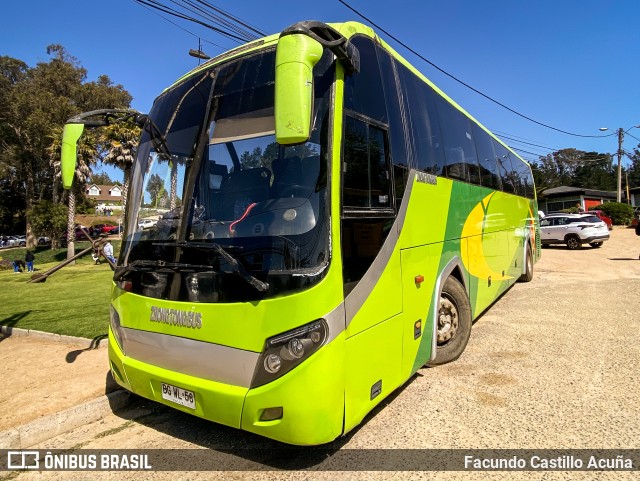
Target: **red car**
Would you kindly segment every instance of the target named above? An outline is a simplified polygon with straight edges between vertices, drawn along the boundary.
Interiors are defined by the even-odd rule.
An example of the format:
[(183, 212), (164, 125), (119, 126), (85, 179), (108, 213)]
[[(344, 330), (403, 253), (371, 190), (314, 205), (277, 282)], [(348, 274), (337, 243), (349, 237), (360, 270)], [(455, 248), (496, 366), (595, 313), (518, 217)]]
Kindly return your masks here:
[(588, 213), (592, 214), (596, 216), (606, 224), (609, 230), (613, 230), (613, 224), (611, 218), (608, 217), (603, 211), (599, 210), (590, 210)]

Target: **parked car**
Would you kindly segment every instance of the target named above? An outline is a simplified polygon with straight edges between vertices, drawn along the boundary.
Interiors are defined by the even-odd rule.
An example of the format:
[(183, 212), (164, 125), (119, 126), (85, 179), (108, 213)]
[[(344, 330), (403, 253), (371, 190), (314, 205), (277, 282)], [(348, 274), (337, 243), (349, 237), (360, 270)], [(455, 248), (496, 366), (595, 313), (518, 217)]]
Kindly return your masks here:
[(40, 236), (38, 239), (38, 244), (41, 245), (49, 244), (51, 241), (49, 237), (44, 236)]
[[(92, 240), (92, 238), (87, 236), (82, 230), (78, 228), (78, 229), (75, 230), (75, 240), (78, 241)], [(62, 236), (60, 240), (61, 244), (63, 247), (67, 245), (67, 233), (65, 232)], [(88, 228), (84, 228), (89, 234), (90, 237), (92, 235)], [(97, 237), (98, 234), (94, 231), (93, 237)]]
[(25, 246), (26, 244), (26, 239), (25, 235), (21, 236), (9, 235), (11, 236), (6, 236), (5, 244), (4, 247), (12, 247)]
[(593, 214), (594, 215), (604, 222), (607, 226), (609, 230), (613, 230), (613, 224), (612, 219), (605, 214), (602, 210), (591, 210), (587, 213), (589, 214)]
[(158, 221), (153, 219), (143, 219), (138, 222), (138, 228), (143, 229), (148, 229), (152, 227), (157, 226), (156, 225)]
[(94, 231), (98, 233), (106, 233), (108, 234), (116, 226), (112, 224), (97, 224), (93, 226)]
[(3, 243), (2, 247), (15, 247), (19, 246), (17, 238), (19, 237), (10, 235), (11, 236), (4, 236), (2, 237), (3, 241)]
[(568, 248), (573, 250), (581, 248), (583, 244), (588, 244), (594, 247), (599, 247), (610, 237), (608, 228), (606, 224), (596, 216), (589, 213), (581, 214), (549, 214), (540, 221), (541, 245), (566, 244)]

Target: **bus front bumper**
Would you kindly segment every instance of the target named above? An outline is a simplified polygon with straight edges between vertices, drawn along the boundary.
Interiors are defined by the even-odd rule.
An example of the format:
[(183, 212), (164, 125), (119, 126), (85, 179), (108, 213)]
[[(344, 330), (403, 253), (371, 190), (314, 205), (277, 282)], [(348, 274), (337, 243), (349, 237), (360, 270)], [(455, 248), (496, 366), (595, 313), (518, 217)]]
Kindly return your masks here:
[[(192, 376), (162, 368), (125, 356), (110, 331), (109, 336), (109, 361), (113, 377), (119, 385), (140, 396), (211, 421), (251, 432), (286, 443), (300, 445), (315, 445), (330, 442), (343, 432), (344, 395), (344, 378), (342, 371), (344, 338), (340, 336), (324, 346), (292, 371), (270, 383), (254, 388), (241, 387)], [(163, 397), (163, 384), (194, 393), (195, 408), (180, 405)]]

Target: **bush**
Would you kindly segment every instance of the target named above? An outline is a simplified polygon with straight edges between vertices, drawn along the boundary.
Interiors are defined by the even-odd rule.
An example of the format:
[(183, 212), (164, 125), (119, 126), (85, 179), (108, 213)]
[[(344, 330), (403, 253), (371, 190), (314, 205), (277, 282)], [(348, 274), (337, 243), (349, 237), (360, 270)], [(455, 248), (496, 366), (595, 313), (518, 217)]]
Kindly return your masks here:
[(1, 256), (0, 259), (0, 271), (4, 270), (8, 270), (13, 269), (13, 261), (9, 259), (3, 259)]
[(611, 218), (614, 225), (629, 225), (633, 219), (633, 207), (624, 203), (611, 202), (598, 205), (589, 210), (602, 210), (607, 216)]

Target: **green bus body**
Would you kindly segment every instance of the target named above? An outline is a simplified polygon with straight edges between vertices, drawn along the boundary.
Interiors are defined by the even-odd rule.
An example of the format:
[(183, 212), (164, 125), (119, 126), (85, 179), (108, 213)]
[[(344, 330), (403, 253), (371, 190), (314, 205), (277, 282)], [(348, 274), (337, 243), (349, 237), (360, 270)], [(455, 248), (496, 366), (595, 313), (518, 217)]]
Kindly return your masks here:
[[(259, 292), (275, 285), (273, 280), (253, 290), (251, 276), (236, 272), (227, 275), (252, 292), (247, 299), (192, 302), (171, 300), (170, 286), (157, 295), (145, 295), (167, 268), (139, 263), (141, 290), (131, 289), (130, 273), (117, 274), (113, 289), (109, 352), (110, 367), (117, 384), (139, 395), (208, 420), (292, 444), (313, 445), (328, 442), (358, 426), (366, 414), (428, 362), (437, 360), (436, 337), (442, 287), (451, 275), (466, 289), (474, 320), (526, 272), (527, 262), (534, 263), (540, 255), (535, 193), (529, 167), (406, 62), (367, 27), (351, 22), (331, 25), (360, 49), (360, 71), (347, 75), (340, 61), (330, 57), (335, 74), (326, 94), (328, 114), (320, 136), (326, 136), (326, 195), (329, 254), (320, 262), (312, 280), (272, 295)], [(263, 373), (269, 346), (280, 346), (278, 336), (307, 325), (297, 345), (312, 348), (311, 354), (282, 368), (289, 371), (272, 379)], [(408, 125), (421, 112), (408, 90), (402, 92), (403, 78), (432, 90), (440, 122), (423, 138), (430, 137), (424, 149)], [(466, 126), (461, 136), (475, 143), (474, 157), (482, 139), (501, 160), (493, 173), (481, 169), (483, 159), (470, 161), (465, 148), (448, 148), (446, 116), (457, 115)], [(279, 37), (275, 35), (210, 61), (178, 81), (167, 93), (212, 68), (276, 47)], [(136, 223), (145, 200), (138, 201), (139, 206), (128, 206), (127, 238), (118, 265), (130, 265), (135, 249)], [(231, 224), (223, 226), (232, 238), (252, 215), (250, 206)], [(131, 204), (144, 197), (144, 171), (133, 177)], [(443, 171), (437, 162), (420, 160), (420, 151), (437, 148), (443, 157)], [(397, 90), (393, 97), (384, 79), (396, 79)], [(500, 166), (507, 156), (511, 166), (500, 178)], [(163, 389), (175, 389), (172, 402), (163, 397)], [(177, 282), (176, 274), (168, 272), (166, 284)], [(356, 168), (351, 156), (370, 164)], [(174, 401), (182, 395), (192, 407), (181, 405)], [(373, 86), (371, 92), (357, 93), (363, 84)], [(379, 116), (375, 111), (379, 102), (386, 102)], [(297, 213), (283, 208), (284, 216), (293, 217)], [(189, 278), (202, 285), (206, 276)], [(370, 58), (378, 58), (379, 66), (369, 64)], [(384, 86), (382, 93), (374, 90), (377, 83)], [(255, 278), (261, 276), (245, 266)], [(158, 191), (155, 204), (164, 194)], [(203, 110), (209, 101), (203, 96)]]

